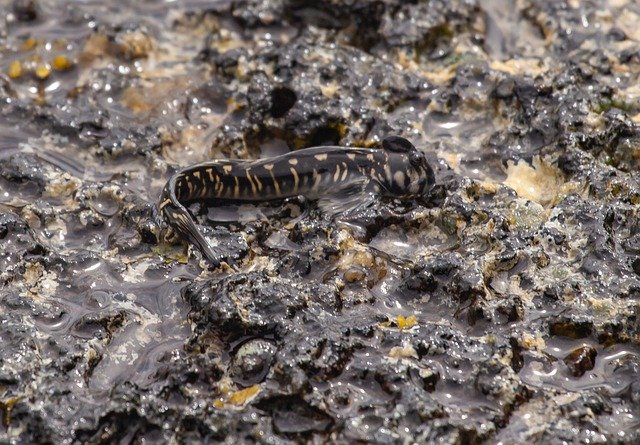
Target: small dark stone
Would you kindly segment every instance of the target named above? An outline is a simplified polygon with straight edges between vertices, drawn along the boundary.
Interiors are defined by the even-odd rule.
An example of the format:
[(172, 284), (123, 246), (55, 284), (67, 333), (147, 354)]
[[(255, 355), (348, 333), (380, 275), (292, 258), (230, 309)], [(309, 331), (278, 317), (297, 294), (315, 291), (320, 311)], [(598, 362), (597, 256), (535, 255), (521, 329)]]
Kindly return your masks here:
[[(640, 398), (638, 356), (634, 341), (640, 330), (640, 163), (634, 71), (640, 59), (625, 20), (608, 20), (633, 11), (636, 2), (584, 2), (444, 0), (238, 0), (219, 2), (185, 2), (178, 8), (142, 7), (135, 3), (5, 0), (0, 15), (0, 40), (11, 47), (0, 80), (0, 438), (0, 443), (168, 443), (481, 443), (640, 442), (634, 417)], [(311, 200), (272, 211), (261, 201), (252, 209), (237, 202), (238, 217), (219, 222), (215, 202), (183, 203), (193, 211), (199, 228), (227, 264), (209, 272), (196, 251), (193, 259), (157, 243), (167, 226), (156, 210), (161, 190), (171, 173), (192, 163), (223, 158), (248, 160), (314, 145), (375, 146), (390, 134), (404, 137), (426, 154), (439, 179), (424, 200), (380, 197), (370, 204), (334, 217)], [(51, 63), (57, 55), (74, 58), (83, 72), (52, 72), (48, 80), (36, 80), (31, 63)], [(508, 184), (513, 178), (551, 198), (542, 211)], [(510, 224), (518, 201), (536, 217), (525, 231)], [(117, 64), (123, 46), (150, 59)], [(20, 76), (9, 76), (11, 60), (24, 62)], [(546, 345), (573, 345), (549, 356)], [(285, 167), (283, 187), (295, 183)], [(374, 265), (361, 261), (366, 251), (375, 257)]]
[(505, 317), (507, 322), (512, 323), (521, 319), (524, 312), (522, 301), (517, 297), (511, 297), (514, 299), (501, 305), (497, 308), (498, 313)]
[(572, 351), (563, 359), (573, 376), (580, 377), (587, 371), (591, 370), (594, 368), (597, 352), (592, 346), (583, 346)]
[(159, 235), (159, 227), (155, 222), (151, 221), (142, 222), (137, 228), (139, 234), (143, 243), (152, 244), (157, 244), (159, 240), (158, 233)]
[(619, 28), (614, 26), (609, 30), (608, 35), (612, 40), (617, 41), (622, 41), (626, 39), (627, 39), (627, 37), (625, 33), (622, 29)]
[(315, 431), (319, 432), (325, 431), (334, 423), (332, 418), (327, 414), (320, 410), (311, 406), (306, 402), (298, 397), (295, 396), (291, 397), (280, 397), (270, 400), (261, 402), (260, 407), (265, 410), (272, 412), (274, 426), (276, 431), (280, 433), (290, 434), (303, 433)]
[(438, 372), (434, 372), (433, 370), (420, 370), (416, 368), (411, 368), (409, 371), (410, 379), (423, 389), (428, 392), (432, 392), (435, 390), (436, 384), (440, 381), (441, 377)]
[(419, 292), (432, 292), (436, 290), (438, 285), (437, 282), (432, 274), (426, 271), (422, 271), (417, 274), (409, 276), (404, 283), (404, 285), (407, 289), (407, 290)]
[(340, 135), (336, 129), (331, 127), (323, 127), (315, 130), (308, 145), (311, 147), (315, 146), (330, 145), (339, 145), (340, 139)]
[(13, 5), (13, 11), (19, 21), (27, 22), (35, 20), (38, 16), (38, 8), (37, 4), (35, 0), (14, 0)]
[(575, 339), (585, 338), (592, 334), (593, 328), (592, 324), (588, 322), (576, 322), (569, 320), (562, 320), (551, 323), (550, 328), (550, 334)]
[(280, 87), (273, 89), (271, 95), (271, 107), (270, 111), (272, 116), (275, 118), (279, 118), (284, 116), (294, 105), (296, 103), (297, 97), (295, 92), (289, 88), (285, 87)]
[(515, 83), (512, 77), (508, 77), (510, 78), (503, 79), (499, 81), (495, 89), (495, 96), (501, 99), (505, 99), (513, 96), (515, 88)]
[(40, 194), (44, 188), (46, 181), (42, 166), (38, 158), (32, 154), (24, 153), (19, 153), (11, 156), (7, 159), (0, 160), (0, 176), (10, 182), (22, 185), (31, 185)]
[(632, 263), (632, 268), (634, 272), (638, 275), (640, 275), (640, 258), (636, 258)]

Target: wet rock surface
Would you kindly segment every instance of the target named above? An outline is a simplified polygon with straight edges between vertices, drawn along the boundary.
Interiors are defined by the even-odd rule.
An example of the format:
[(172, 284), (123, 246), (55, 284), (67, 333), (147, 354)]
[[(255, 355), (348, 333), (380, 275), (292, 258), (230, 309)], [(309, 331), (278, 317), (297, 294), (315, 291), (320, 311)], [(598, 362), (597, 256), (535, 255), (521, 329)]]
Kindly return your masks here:
[[(637, 179), (640, 138), (640, 32), (640, 8), (635, 2), (459, 1), (185, 1), (178, 4), (40, 1), (13, 1), (0, 7), (0, 403), (0, 442), (25, 443), (257, 442), (502, 443), (541, 442), (637, 443), (640, 439), (640, 184)], [(381, 201), (335, 216), (317, 203), (293, 202), (223, 208), (194, 206), (202, 232), (225, 253), (229, 263), (212, 272), (196, 252), (164, 233), (153, 207), (166, 180), (178, 167), (216, 157), (249, 159), (320, 144), (376, 146), (389, 133), (405, 136), (426, 153), (437, 173), (436, 187), (420, 202)]]

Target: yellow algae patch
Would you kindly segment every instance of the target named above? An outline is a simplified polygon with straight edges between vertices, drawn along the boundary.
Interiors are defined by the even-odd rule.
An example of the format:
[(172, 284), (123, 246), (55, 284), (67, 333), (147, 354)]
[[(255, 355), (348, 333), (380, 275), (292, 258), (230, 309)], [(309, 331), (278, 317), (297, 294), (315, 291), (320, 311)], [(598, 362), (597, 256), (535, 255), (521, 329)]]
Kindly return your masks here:
[(59, 71), (65, 71), (69, 70), (73, 67), (73, 63), (67, 56), (63, 55), (57, 55), (52, 60), (51, 64), (54, 70)]
[(10, 78), (12, 79), (16, 79), (22, 76), (23, 72), (23, 68), (21, 62), (16, 60), (10, 63), (8, 69), (7, 73)]
[(29, 37), (22, 43), (21, 48), (20, 46), (21, 51), (29, 51), (35, 48), (38, 46), (38, 42), (35, 38), (31, 37)]
[(37, 78), (41, 80), (44, 80), (48, 78), (51, 72), (51, 69), (49, 65), (45, 64), (40, 64), (35, 68), (34, 73)]
[(244, 389), (234, 392), (229, 398), (228, 402), (235, 406), (241, 406), (245, 404), (252, 399), (259, 393), (260, 389), (260, 385), (256, 384)]
[(255, 398), (260, 391), (260, 384), (256, 384), (251, 386), (244, 389), (233, 392), (225, 396), (220, 397), (214, 401), (214, 407), (219, 409), (223, 408), (228, 405), (231, 405), (235, 407), (239, 407), (243, 406)]
[(520, 161), (516, 164), (509, 162), (507, 168), (507, 177), (503, 184), (515, 190), (518, 196), (538, 203), (544, 206), (551, 203), (561, 190), (564, 181), (561, 172), (556, 168), (537, 157), (533, 159), (533, 167), (524, 161)]
[(3, 414), (3, 425), (5, 428), (9, 428), (11, 421), (11, 413), (14, 406), (17, 402), (25, 397), (20, 396), (16, 396), (3, 401), (0, 399), (0, 410)]
[(416, 325), (417, 325), (417, 319), (415, 315), (411, 315), (407, 317), (405, 317), (402, 315), (398, 315), (396, 319), (396, 323), (397, 323), (399, 329), (402, 330), (409, 329)]

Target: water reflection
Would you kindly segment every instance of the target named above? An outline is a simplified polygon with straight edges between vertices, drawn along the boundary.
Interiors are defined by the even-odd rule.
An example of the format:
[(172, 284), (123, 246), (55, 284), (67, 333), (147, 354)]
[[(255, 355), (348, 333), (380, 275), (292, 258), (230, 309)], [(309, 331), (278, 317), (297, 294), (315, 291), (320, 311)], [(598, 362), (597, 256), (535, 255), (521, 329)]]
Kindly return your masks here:
[(500, 159), (496, 156), (492, 160), (491, 149), (486, 148), (486, 143), (492, 133), (496, 128), (493, 121), (485, 115), (475, 118), (469, 116), (463, 117), (453, 114), (438, 112), (431, 112), (423, 119), (423, 128), (425, 141), (438, 149), (438, 156), (446, 160), (449, 166), (459, 173), (472, 178), (484, 180), (489, 179), (497, 181), (504, 177), (503, 169)]
[(581, 391), (589, 389), (597, 389), (605, 391), (610, 397), (619, 397), (625, 393), (634, 382), (637, 374), (640, 370), (640, 349), (632, 345), (619, 344), (604, 348), (596, 344), (592, 345), (597, 351), (597, 355), (593, 369), (587, 369), (582, 376), (575, 376), (563, 359), (577, 348), (581, 347), (586, 343), (573, 341), (567, 341), (554, 337), (548, 341), (547, 347), (540, 353), (526, 353), (524, 367), (520, 372), (520, 376), (524, 382), (536, 387), (556, 388), (571, 391)]

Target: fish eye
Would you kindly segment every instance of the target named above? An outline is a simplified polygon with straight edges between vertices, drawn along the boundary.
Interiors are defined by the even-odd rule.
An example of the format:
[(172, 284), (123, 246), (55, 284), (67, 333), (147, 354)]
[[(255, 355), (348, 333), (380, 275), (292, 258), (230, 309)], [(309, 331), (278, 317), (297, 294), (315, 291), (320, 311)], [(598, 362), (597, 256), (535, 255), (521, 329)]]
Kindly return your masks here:
[(409, 161), (412, 166), (416, 168), (418, 168), (423, 167), (425, 160), (424, 156), (420, 153), (420, 152), (417, 151), (413, 152), (409, 155)]

